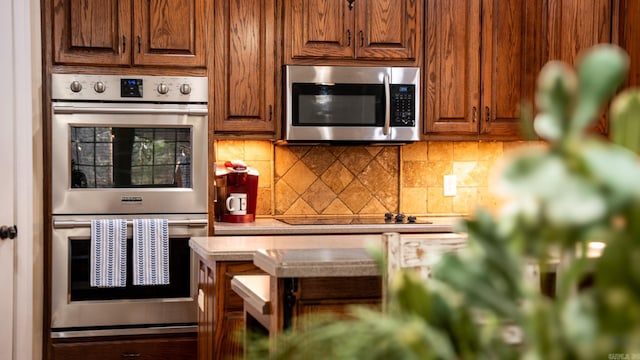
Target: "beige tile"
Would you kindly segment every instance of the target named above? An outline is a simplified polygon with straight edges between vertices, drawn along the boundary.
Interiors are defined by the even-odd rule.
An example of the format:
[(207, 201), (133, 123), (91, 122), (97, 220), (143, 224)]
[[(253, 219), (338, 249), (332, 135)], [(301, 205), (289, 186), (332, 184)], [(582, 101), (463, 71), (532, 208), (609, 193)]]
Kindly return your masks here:
[(478, 145), (478, 160), (483, 161), (495, 161), (503, 156), (503, 142), (479, 142)]
[(350, 147), (340, 154), (338, 158), (347, 169), (357, 176), (373, 158), (371, 154), (362, 147), (358, 146), (359, 147)]
[(336, 198), (331, 203), (328, 207), (326, 207), (322, 213), (324, 215), (352, 215), (353, 213), (341, 200)]
[(339, 197), (352, 212), (358, 213), (371, 198), (372, 196), (361, 182), (356, 179), (351, 182), (343, 192), (339, 194)]
[(397, 212), (399, 200), (399, 186), (397, 178), (391, 178), (388, 182), (382, 185), (376, 189), (372, 191), (373, 196), (378, 199), (384, 208), (388, 211)]
[(428, 163), (424, 161), (404, 161), (403, 164), (402, 182), (402, 187), (427, 187), (427, 179), (429, 172)]
[(272, 215), (272, 193), (271, 188), (259, 188), (258, 191), (258, 195), (256, 207), (256, 215)]
[(478, 160), (478, 142), (454, 142), (453, 147), (453, 161), (474, 161)]
[(429, 187), (427, 190), (427, 209), (428, 213), (433, 214), (448, 214), (452, 213), (453, 209), (453, 202), (452, 197), (445, 197), (443, 194), (444, 189), (441, 187)]
[(313, 148), (304, 155), (301, 160), (316, 176), (320, 176), (322, 174), (336, 161), (336, 157), (329, 151), (327, 147), (322, 146), (318, 146)]
[(288, 172), (293, 165), (299, 160), (297, 156), (286, 146), (275, 146), (274, 173), (276, 178), (283, 176), (287, 172)]
[(477, 198), (479, 206), (480, 206), (494, 213), (497, 213), (502, 205), (502, 199), (496, 194), (488, 187), (477, 187), (478, 194)]
[(333, 192), (337, 194), (343, 191), (354, 178), (354, 176), (342, 163), (338, 162), (334, 162), (329, 169), (322, 174), (321, 178), (324, 182)]
[(400, 211), (406, 214), (427, 214), (427, 188), (402, 188), (402, 205)]
[(395, 174), (394, 176), (397, 176), (399, 172), (400, 158), (400, 151), (399, 147), (395, 146), (386, 146), (380, 148), (382, 149), (375, 157), (375, 161), (377, 162), (385, 169), (390, 173)]
[(382, 188), (395, 179), (396, 177), (388, 172), (385, 168), (376, 161), (372, 161), (365, 167), (358, 178), (362, 183), (368, 190), (370, 192), (374, 192)]
[(374, 197), (359, 211), (359, 214), (364, 215), (370, 215), (383, 214), (388, 211), (380, 201)]
[(383, 150), (383, 148), (379, 146), (365, 146), (364, 149), (371, 155), (375, 157), (376, 156)]
[(311, 206), (302, 199), (300, 197), (285, 213), (285, 215), (317, 215), (317, 214)]
[(453, 161), (453, 142), (439, 142), (429, 141), (428, 144), (428, 159), (431, 161)]
[(416, 143), (406, 145), (401, 147), (402, 159), (404, 161), (424, 161), (428, 160), (428, 149), (427, 142), (414, 142)]
[(272, 178), (271, 161), (259, 160), (255, 160), (247, 163), (251, 167), (255, 168), (259, 172), (258, 187), (263, 188), (272, 187)]
[(299, 194), (302, 194), (316, 179), (315, 174), (305, 165), (301, 162), (298, 162), (292, 166), (292, 168), (281, 178), (284, 180)]
[(478, 205), (478, 189), (475, 187), (458, 187), (456, 196), (452, 197), (453, 205), (453, 212), (457, 214), (469, 214), (474, 213)]
[(444, 187), (444, 175), (451, 175), (453, 172), (453, 163), (449, 161), (429, 161), (426, 166), (428, 170), (425, 174), (426, 180), (426, 186), (435, 186)]
[(247, 162), (254, 160), (259, 160), (268, 161), (272, 160), (273, 156), (273, 146), (270, 141), (246, 140), (245, 143), (245, 155), (244, 157)]
[(457, 185), (462, 187), (487, 186), (491, 167), (490, 163), (486, 161), (458, 161), (453, 163), (453, 174), (456, 175)]
[(292, 145), (290, 146), (286, 146), (289, 151), (293, 153), (296, 157), (296, 158), (300, 159), (309, 151), (313, 148), (312, 146), (298, 145)]
[(229, 160), (237, 160), (235, 159), (244, 160), (245, 155), (244, 148), (244, 140), (218, 140), (216, 146), (216, 152), (215, 157), (218, 162), (223, 162)]
[(325, 208), (336, 198), (336, 194), (332, 192), (330, 188), (319, 179), (318, 179), (300, 196), (308, 204), (318, 213), (322, 213)]
[(298, 198), (298, 195), (294, 189), (287, 184), (284, 180), (279, 180), (275, 185), (275, 189), (276, 193), (275, 198), (275, 215), (280, 215), (285, 213), (292, 205)]

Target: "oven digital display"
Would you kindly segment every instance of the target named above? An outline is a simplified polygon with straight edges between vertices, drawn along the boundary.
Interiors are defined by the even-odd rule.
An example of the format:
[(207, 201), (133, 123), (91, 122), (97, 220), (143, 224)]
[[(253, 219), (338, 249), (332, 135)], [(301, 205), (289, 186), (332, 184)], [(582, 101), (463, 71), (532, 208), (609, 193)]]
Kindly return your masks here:
[(143, 98), (143, 79), (121, 79), (121, 97), (126, 98)]

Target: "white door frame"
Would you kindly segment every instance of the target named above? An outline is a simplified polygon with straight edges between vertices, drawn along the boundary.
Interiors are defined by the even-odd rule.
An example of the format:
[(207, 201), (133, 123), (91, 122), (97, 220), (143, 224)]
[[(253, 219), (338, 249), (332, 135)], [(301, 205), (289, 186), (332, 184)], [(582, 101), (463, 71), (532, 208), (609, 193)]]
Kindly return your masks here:
[[(13, 155), (10, 159), (0, 154), (2, 165), (10, 167), (9, 174), (13, 173), (13, 204), (1, 204), (1, 206), (12, 206), (15, 223), (18, 228), (18, 237), (14, 239), (14, 249), (13, 306), (12, 359), (41, 359), (43, 354), (42, 342), (43, 274), (43, 251), (42, 170), (42, 90), (40, 22), (40, 2), (36, 0), (0, 0), (1, 43), (10, 47), (2, 49), (9, 55), (0, 58), (0, 65), (9, 70), (2, 72), (3, 87), (9, 90), (0, 92), (12, 110), (0, 114), (9, 117), (8, 121), (13, 123)], [(4, 173), (0, 169), (0, 177)]]

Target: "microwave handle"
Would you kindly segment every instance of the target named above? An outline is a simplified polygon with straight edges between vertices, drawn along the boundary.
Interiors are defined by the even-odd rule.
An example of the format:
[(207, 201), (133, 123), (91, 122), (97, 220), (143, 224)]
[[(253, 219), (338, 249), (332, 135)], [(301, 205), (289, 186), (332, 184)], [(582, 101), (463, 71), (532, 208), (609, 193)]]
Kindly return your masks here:
[(390, 129), (391, 104), (390, 93), (390, 86), (389, 75), (385, 74), (384, 78), (385, 96), (385, 121), (383, 130), (383, 134), (385, 135), (389, 135)]

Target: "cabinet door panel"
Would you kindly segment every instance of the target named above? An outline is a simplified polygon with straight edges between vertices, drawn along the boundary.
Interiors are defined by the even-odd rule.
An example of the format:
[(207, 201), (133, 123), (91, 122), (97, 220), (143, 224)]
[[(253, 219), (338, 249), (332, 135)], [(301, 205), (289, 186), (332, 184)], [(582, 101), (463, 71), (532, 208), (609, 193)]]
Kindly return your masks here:
[(205, 8), (203, 0), (141, 0), (135, 2), (134, 19), (135, 42), (134, 47), (134, 64), (141, 65), (200, 66), (205, 66), (205, 51), (204, 36), (205, 32), (204, 17)]
[(216, 110), (213, 114), (216, 133), (223, 132), (262, 132), (273, 133), (275, 129), (276, 69), (276, 42), (275, 38), (276, 30), (275, 23), (276, 9), (274, 0), (246, 0), (238, 1), (220, 0), (215, 2), (215, 9), (214, 74), (215, 82), (213, 103)]
[(543, 0), (501, 0), (484, 2), (482, 57), (483, 67), (483, 78), (481, 132), (499, 137), (516, 138), (520, 137), (519, 130), (520, 107), (523, 100), (532, 105), (537, 76), (543, 64), (542, 58)]
[(285, 17), (289, 23), (288, 30), (286, 36), (291, 36), (291, 58), (330, 58), (337, 59), (352, 58), (354, 54), (354, 44), (356, 33), (354, 26), (354, 9), (349, 7), (347, 0), (291, 0), (287, 7), (288, 11)]
[[(563, 61), (574, 65), (581, 51), (599, 43), (611, 43), (611, 19), (612, 9), (610, 0), (574, 1), (549, 0), (549, 29), (548, 33), (550, 46), (549, 59)], [(608, 133), (608, 123), (604, 113), (593, 126), (593, 131), (603, 134)]]
[(620, 19), (617, 30), (618, 41), (619, 45), (627, 51), (630, 57), (630, 63), (629, 74), (625, 86), (640, 86), (640, 42), (637, 38), (637, 35), (640, 31), (640, 1), (632, 0), (621, 0), (618, 10), (618, 15)]
[(368, 0), (367, 2), (355, 2), (356, 16), (356, 28), (357, 32), (355, 35), (356, 57), (360, 59), (414, 60), (416, 56), (416, 50), (417, 33), (421, 23), (422, 0)]
[(480, 114), (480, 33), (480, 0), (455, 0), (451, 1), (427, 0), (427, 67), (425, 84), (426, 102), (426, 131), (430, 133), (449, 133), (476, 134), (478, 130), (478, 118)]
[(60, 64), (94, 64), (98, 65), (127, 64), (130, 60), (130, 52), (127, 47), (130, 38), (131, 4), (129, 0), (54, 0), (53, 7), (53, 40), (54, 62)]

